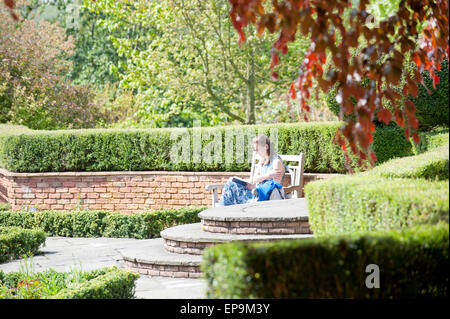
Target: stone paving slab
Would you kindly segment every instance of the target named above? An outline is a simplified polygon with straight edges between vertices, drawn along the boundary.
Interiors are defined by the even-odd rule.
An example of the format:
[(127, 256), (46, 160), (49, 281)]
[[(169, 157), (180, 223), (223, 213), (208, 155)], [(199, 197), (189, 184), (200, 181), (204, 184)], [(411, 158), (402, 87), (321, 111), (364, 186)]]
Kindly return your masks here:
[(300, 198), (296, 199), (275, 200), (228, 206), (221, 206), (204, 210), (198, 216), (202, 219), (221, 221), (308, 221), (308, 212), (307, 203), (305, 198)]
[(171, 227), (164, 230), (160, 233), (162, 238), (175, 241), (187, 242), (212, 243), (221, 243), (233, 241), (268, 241), (288, 239), (301, 239), (314, 237), (310, 234), (298, 234), (276, 235), (261, 235), (255, 234), (249, 235), (245, 235), (222, 233), (214, 233), (202, 231), (201, 227), (201, 223), (194, 223), (192, 224), (187, 224)]

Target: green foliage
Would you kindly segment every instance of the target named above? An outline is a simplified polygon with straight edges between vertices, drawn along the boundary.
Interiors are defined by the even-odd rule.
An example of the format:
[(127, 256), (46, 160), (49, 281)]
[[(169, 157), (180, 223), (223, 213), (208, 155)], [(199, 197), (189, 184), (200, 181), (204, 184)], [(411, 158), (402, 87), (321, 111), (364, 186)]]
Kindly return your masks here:
[[(41, 1), (34, 0), (27, 2), (21, 11), (23, 18), (39, 21), (46, 21), (52, 23), (57, 23), (64, 30), (66, 35), (72, 37), (74, 45), (73, 54), (67, 59), (71, 62), (72, 66), (67, 75), (74, 83), (87, 85), (92, 84), (102, 89), (105, 83), (118, 83), (120, 71), (123, 72), (123, 68), (116, 68), (120, 63), (124, 63), (126, 59), (119, 57), (119, 53), (115, 49), (109, 37), (111, 31), (96, 22), (105, 16), (100, 12), (95, 14), (88, 10), (84, 4), (84, 0), (63, 0)], [(125, 33), (119, 30), (116, 35)]]
[(9, 62), (0, 64), (0, 123), (10, 122), (36, 129), (48, 129), (93, 127), (98, 120), (102, 117), (96, 105), (92, 104), (93, 93), (88, 87), (71, 83), (66, 77), (72, 65), (68, 60), (73, 52), (74, 44), (71, 37), (67, 37), (63, 29), (56, 24), (45, 21), (36, 21), (32, 19), (20, 19), (15, 23), (8, 12), (0, 12), (0, 33), (9, 35), (0, 37), (0, 60)]
[(11, 211), (0, 211), (0, 226), (15, 226), (30, 229), (39, 229), (44, 231), (51, 236), (74, 237), (111, 237), (144, 239), (148, 238), (159, 237), (159, 233), (164, 229), (175, 225), (199, 222), (198, 213), (206, 208), (184, 208), (182, 209), (163, 210), (125, 215), (118, 212), (92, 211), (73, 211), (69, 212), (53, 211), (37, 211), (33, 212)]
[[(109, 31), (108, 39), (112, 42), (116, 50), (126, 61), (118, 66), (123, 66), (124, 72), (120, 74), (120, 87), (133, 89), (139, 97), (138, 123), (155, 127), (182, 126), (191, 126), (193, 120), (200, 120), (205, 125), (216, 125), (220, 123), (236, 123), (254, 124), (257, 118), (261, 118), (264, 122), (292, 115), (286, 109), (286, 94), (290, 83), (298, 71), (296, 65), (302, 61), (309, 42), (306, 38), (299, 37), (291, 46), (292, 53), (288, 52), (283, 58), (287, 63), (284, 67), (279, 69), (279, 76), (277, 80), (270, 79), (270, 49), (275, 36), (266, 34), (258, 37), (254, 29), (245, 44), (237, 44), (237, 37), (229, 18), (230, 4), (226, 1), (215, 1), (201, 2), (189, 0), (167, 1), (154, 2), (150, 1), (119, 2), (111, 0), (85, 1), (85, 6), (92, 14), (97, 16), (98, 26)], [(268, 119), (269, 113), (259, 106), (274, 105), (271, 111), (278, 110)]]
[(0, 211), (6, 211), (10, 209), (11, 207), (11, 205), (7, 203), (0, 203)]
[(116, 267), (104, 268), (92, 271), (84, 272), (73, 268), (70, 272), (57, 272), (52, 269), (42, 272), (37, 273), (30, 267), (26, 265), (18, 272), (4, 273), (0, 270), (0, 299), (44, 299), (48, 298), (53, 299), (130, 299), (134, 297), (135, 282), (139, 275), (125, 270), (121, 270)]
[[(208, 283), (207, 297), (212, 298), (310, 298), (314, 299), (329, 298), (412, 298), (447, 297), (449, 278), (449, 231), (448, 222), (435, 225), (424, 225), (398, 231), (362, 233), (344, 236), (332, 236), (310, 239), (269, 243), (231, 243), (212, 247), (205, 252), (202, 268)], [(368, 289), (364, 283), (368, 275), (365, 268), (370, 264), (377, 264), (380, 270), (380, 289)]]
[(444, 60), (440, 71), (436, 72), (440, 79), (440, 83), (434, 89), (428, 72), (423, 72), (424, 83), (430, 91), (430, 95), (422, 85), (419, 85), (419, 92), (417, 98), (410, 97), (411, 101), (416, 105), (416, 116), (422, 129), (445, 125), (443, 126), (449, 127), (449, 69), (448, 60)]
[(121, 270), (114, 267), (102, 275), (94, 278), (82, 284), (76, 288), (63, 291), (51, 297), (53, 299), (132, 299), (134, 295), (135, 282), (140, 276), (130, 271)]
[(305, 187), (305, 192), (308, 204), (310, 226), (316, 236), (331, 235), (366, 231), (398, 229), (424, 223), (431, 223), (440, 220), (448, 220), (449, 208), (449, 181), (435, 182), (421, 179), (391, 178), (375, 177), (362, 174), (357, 176), (351, 176), (309, 183)]
[(390, 125), (388, 126), (382, 125), (377, 127), (374, 133), (374, 140), (372, 148), (375, 153), (377, 157), (377, 161), (374, 165), (379, 165), (389, 160), (394, 158), (408, 156), (413, 154), (411, 142), (406, 139), (403, 129), (397, 126)]
[(419, 133), (420, 140), (419, 144), (415, 144), (412, 140), (411, 142), (413, 146), (413, 151), (416, 155), (441, 146), (448, 145), (449, 143), (449, 127), (438, 127), (431, 130)]
[[(334, 136), (341, 123), (337, 122), (309, 123), (276, 124), (184, 129), (108, 129), (45, 131), (32, 131), (19, 134), (0, 134), (0, 166), (14, 172), (100, 171), (135, 171), (154, 170), (177, 171), (246, 171), (250, 170), (251, 137), (261, 133), (273, 134), (274, 142), (278, 141), (278, 154), (305, 154), (305, 171), (321, 173), (345, 173), (347, 170), (342, 150), (334, 141)], [(374, 135), (374, 149), (379, 157), (378, 164), (397, 156), (412, 155), (411, 144), (403, 138), (403, 134), (397, 128), (379, 128)], [(196, 149), (193, 144), (199, 141), (194, 135), (201, 131), (202, 136), (201, 143), (204, 156), (214, 143), (218, 143), (219, 150), (213, 149), (209, 151), (220, 160), (202, 160), (196, 163), (194, 156)], [(250, 137), (240, 147), (233, 137), (232, 145), (233, 150), (231, 154), (226, 138), (241, 134)], [(171, 157), (171, 152), (180, 154), (183, 150), (180, 146), (186, 136), (188, 157), (185, 161)]]
[(305, 187), (305, 195), (308, 201), (310, 225), (317, 236), (365, 231), (396, 229), (422, 223), (428, 223), (443, 219), (448, 220), (449, 205), (448, 201), (449, 193), (448, 189), (449, 167), (449, 149), (447, 144), (418, 155), (391, 160), (368, 171), (351, 176), (309, 183)]
[(46, 238), (46, 234), (41, 230), (33, 230), (25, 229), (18, 227), (0, 227), (0, 262), (5, 262), (11, 259), (15, 259), (24, 255), (32, 255), (37, 252), (40, 246), (45, 243)]
[(449, 180), (449, 148), (448, 144), (418, 155), (394, 159), (383, 164), (373, 169), (368, 171), (366, 175), (371, 176), (377, 176), (397, 178), (422, 178), (432, 180)]

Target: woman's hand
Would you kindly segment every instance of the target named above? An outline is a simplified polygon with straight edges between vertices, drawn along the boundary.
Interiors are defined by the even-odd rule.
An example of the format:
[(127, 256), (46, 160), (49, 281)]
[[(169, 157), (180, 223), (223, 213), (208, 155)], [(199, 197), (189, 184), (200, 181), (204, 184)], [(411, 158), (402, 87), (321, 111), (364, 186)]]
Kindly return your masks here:
[(249, 190), (253, 190), (256, 186), (255, 185), (248, 182), (246, 185), (246, 188)]

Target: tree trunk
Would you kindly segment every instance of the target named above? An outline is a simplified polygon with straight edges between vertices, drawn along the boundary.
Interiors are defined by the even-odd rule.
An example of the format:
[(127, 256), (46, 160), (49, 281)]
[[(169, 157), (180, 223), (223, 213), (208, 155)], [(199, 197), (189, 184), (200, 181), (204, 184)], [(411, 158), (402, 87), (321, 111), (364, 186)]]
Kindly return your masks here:
[(247, 84), (248, 88), (247, 93), (248, 91), (248, 98), (247, 100), (248, 102), (246, 106), (246, 124), (255, 124), (256, 122), (255, 107), (255, 90), (256, 82), (255, 73), (254, 56), (254, 52), (252, 49), (251, 53), (250, 62), (250, 71), (248, 80)]

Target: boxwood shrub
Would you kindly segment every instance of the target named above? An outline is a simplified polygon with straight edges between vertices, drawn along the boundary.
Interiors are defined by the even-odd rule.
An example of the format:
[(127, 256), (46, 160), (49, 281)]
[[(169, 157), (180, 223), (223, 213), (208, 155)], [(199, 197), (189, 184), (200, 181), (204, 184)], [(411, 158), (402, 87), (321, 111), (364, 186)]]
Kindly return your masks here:
[(129, 299), (134, 297), (135, 282), (139, 275), (125, 270), (121, 270), (114, 266), (90, 271), (81, 271), (73, 269), (69, 272), (57, 272), (53, 269), (37, 273), (30, 269), (24, 271), (4, 273), (0, 269), (0, 299), (4, 298), (13, 299), (122, 299)]
[(52, 236), (75, 237), (103, 237), (134, 238), (141, 239), (159, 237), (159, 233), (164, 229), (173, 225), (199, 222), (198, 213), (207, 208), (205, 207), (196, 208), (171, 209), (150, 212), (136, 213), (127, 215), (117, 212), (95, 211), (72, 211), (68, 212), (56, 211), (0, 211), (0, 226), (17, 226), (30, 229), (40, 229)]
[(134, 298), (135, 282), (140, 276), (138, 274), (125, 270), (121, 270), (115, 267), (112, 267), (102, 275), (91, 279), (83, 283), (79, 287), (66, 289), (55, 295), (50, 297), (52, 299), (130, 299)]
[[(332, 236), (302, 240), (286, 241), (271, 243), (231, 243), (214, 246), (205, 251), (202, 266), (207, 282), (207, 297), (213, 298), (389, 298), (448, 297), (449, 270), (449, 223), (440, 223), (435, 225), (422, 225), (400, 231), (378, 232), (340, 236)], [(366, 282), (367, 276), (366, 267), (372, 263), (379, 267), (380, 288), (367, 289)]]
[[(185, 171), (246, 171), (250, 170), (248, 150), (243, 158), (236, 157), (237, 142), (227, 143), (226, 137), (239, 133), (246, 133), (248, 137), (264, 132), (269, 136), (276, 128), (278, 144), (278, 152), (282, 154), (298, 154), (303, 151), (305, 155), (305, 172), (328, 173), (347, 173), (343, 154), (339, 146), (333, 142), (336, 131), (341, 126), (342, 122), (320, 122), (318, 123), (305, 123), (207, 127), (201, 128), (203, 152), (208, 152), (215, 138), (222, 143), (221, 162), (196, 161), (193, 144), (199, 140), (195, 135), (198, 129), (194, 128), (188, 129), (170, 128), (160, 129), (103, 129), (44, 131), (24, 131), (0, 134), (0, 166), (14, 172), (51, 172), (74, 171), (141, 171), (148, 170)], [(381, 128), (374, 133), (374, 148), (380, 163), (393, 157), (412, 154), (412, 147), (399, 128)], [(175, 161), (171, 156), (171, 150), (179, 150), (182, 155), (181, 143), (183, 135), (191, 146), (187, 151), (189, 162)], [(232, 144), (233, 152), (225, 148)], [(232, 153), (231, 161), (226, 158)], [(391, 140), (395, 134), (395, 141)]]
[(332, 235), (366, 231), (398, 229), (424, 223), (434, 223), (441, 220), (448, 220), (449, 208), (449, 180), (436, 182), (420, 179), (397, 178), (393, 179), (374, 176), (356, 175), (308, 183), (305, 187), (305, 191), (309, 213), (309, 223), (315, 236)]
[(449, 147), (448, 144), (415, 156), (399, 158), (388, 161), (364, 173), (364, 175), (400, 178), (423, 178), (433, 180), (449, 180)]
[(413, 154), (417, 155), (441, 146), (449, 145), (449, 127), (437, 127), (427, 131), (419, 132), (420, 141), (417, 145), (412, 142), (413, 150)]
[(37, 252), (41, 245), (45, 244), (46, 236), (45, 232), (41, 230), (35, 230), (25, 229), (18, 227), (0, 227), (0, 262), (4, 262), (21, 257), (25, 255), (29, 256), (34, 254)]

